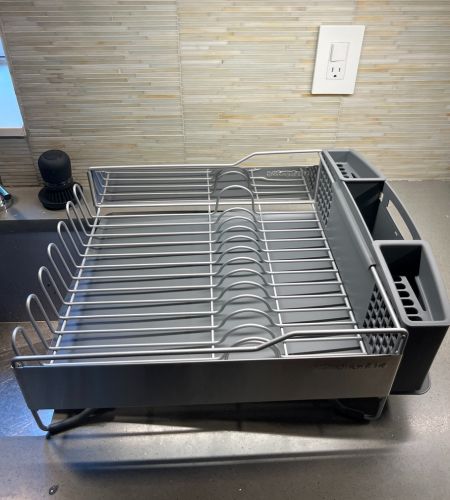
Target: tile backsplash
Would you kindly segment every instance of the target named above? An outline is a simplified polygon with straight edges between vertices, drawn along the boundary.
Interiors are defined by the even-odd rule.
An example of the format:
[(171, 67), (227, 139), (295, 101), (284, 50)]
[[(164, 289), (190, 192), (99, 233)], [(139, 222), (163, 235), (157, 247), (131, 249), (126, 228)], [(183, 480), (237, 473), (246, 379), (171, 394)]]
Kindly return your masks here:
[[(444, 1), (388, 0), (384, 1), (344, 0), (248, 1), (210, 0), (149, 1), (93, 0), (86, 2), (68, 2), (61, 0), (3, 0), (0, 5), (3, 36), (27, 132), (27, 139), (0, 139), (0, 174), (7, 185), (40, 183), (33, 166), (44, 149), (63, 148), (72, 158), (74, 176), (83, 181), (85, 168), (92, 165), (191, 162), (230, 162), (252, 151), (266, 149), (349, 147), (359, 150), (390, 178), (437, 179), (450, 178), (450, 123), (448, 113), (450, 98), (450, 2)], [(310, 93), (319, 24), (366, 24), (366, 29), (355, 94), (351, 96), (314, 96)]]

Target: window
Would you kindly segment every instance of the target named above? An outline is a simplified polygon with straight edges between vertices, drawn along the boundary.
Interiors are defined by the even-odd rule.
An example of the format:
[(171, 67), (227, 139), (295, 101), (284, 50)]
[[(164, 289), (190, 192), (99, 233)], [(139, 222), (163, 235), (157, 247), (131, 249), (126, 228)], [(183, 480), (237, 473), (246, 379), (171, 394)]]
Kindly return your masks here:
[(21, 136), (25, 135), (23, 126), (23, 122), (12, 81), (2, 43), (0, 38), (0, 136)]

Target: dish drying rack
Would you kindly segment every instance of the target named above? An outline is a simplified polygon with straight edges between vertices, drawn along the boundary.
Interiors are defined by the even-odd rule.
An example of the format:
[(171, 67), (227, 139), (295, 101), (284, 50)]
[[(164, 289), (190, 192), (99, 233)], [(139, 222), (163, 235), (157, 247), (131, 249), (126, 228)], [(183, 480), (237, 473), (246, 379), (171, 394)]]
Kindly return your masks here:
[[(33, 330), (33, 338), (20, 326), (13, 333), (13, 367), (27, 403), (41, 429), (56, 432), (82, 420), (97, 408), (307, 399), (336, 399), (343, 408), (367, 418), (379, 417), (394, 380), (409, 333), (393, 306), (390, 286), (375, 259), (375, 247), (352, 211), (351, 200), (341, 177), (347, 168), (330, 163), (330, 154), (317, 150), (256, 152), (232, 164), (91, 167), (88, 173), (94, 211), (79, 186), (73, 187), (76, 203), (67, 202), (67, 220), (57, 223), (59, 242), (48, 245), (49, 266), (41, 267), (38, 274), (42, 293), (29, 295), (26, 305)], [(57, 427), (44, 426), (37, 411), (45, 408), (71, 410), (85, 408)], [(318, 163), (306, 166), (281, 166), (279, 157), (317, 153)], [(276, 166), (247, 166), (250, 160), (277, 158)]]

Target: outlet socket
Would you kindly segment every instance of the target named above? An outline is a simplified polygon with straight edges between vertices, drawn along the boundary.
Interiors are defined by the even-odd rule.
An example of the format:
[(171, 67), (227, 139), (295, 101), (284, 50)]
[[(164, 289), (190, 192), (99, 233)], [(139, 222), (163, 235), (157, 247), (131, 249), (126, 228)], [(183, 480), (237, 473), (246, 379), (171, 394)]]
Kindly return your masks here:
[(327, 73), (326, 78), (329, 80), (343, 80), (345, 76), (345, 61), (329, 61), (327, 68)]

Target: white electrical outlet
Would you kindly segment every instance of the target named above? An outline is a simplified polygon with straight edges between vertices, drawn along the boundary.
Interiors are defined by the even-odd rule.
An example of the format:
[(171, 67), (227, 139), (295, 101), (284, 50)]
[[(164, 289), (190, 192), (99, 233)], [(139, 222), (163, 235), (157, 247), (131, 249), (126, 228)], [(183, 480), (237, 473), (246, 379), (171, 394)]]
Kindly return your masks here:
[(352, 94), (354, 90), (365, 27), (361, 25), (339, 25), (331, 26), (325, 25), (320, 27), (319, 37), (318, 41), (315, 67), (312, 90), (312, 94)]
[(328, 64), (327, 70), (327, 74), (326, 78), (329, 80), (342, 80), (344, 79), (345, 71), (345, 61), (335, 61), (337, 62), (330, 61)]

